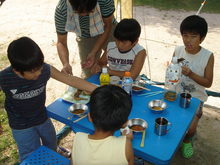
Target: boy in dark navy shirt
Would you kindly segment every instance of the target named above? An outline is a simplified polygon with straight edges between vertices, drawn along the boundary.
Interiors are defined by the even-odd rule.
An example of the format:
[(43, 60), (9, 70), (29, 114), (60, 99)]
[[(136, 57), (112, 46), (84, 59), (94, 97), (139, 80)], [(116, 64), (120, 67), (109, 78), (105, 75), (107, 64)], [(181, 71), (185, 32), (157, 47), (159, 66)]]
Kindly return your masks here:
[(56, 135), (54, 127), (47, 115), (45, 106), (46, 94), (46, 84), (50, 77), (74, 87), (91, 92), (96, 88), (96, 86), (80, 78), (62, 73), (52, 66), (48, 64), (44, 63), (44, 57), (42, 52), (38, 45), (34, 41), (27, 37), (22, 37), (10, 43), (7, 54), (11, 65), (0, 72), (0, 87), (6, 95), (5, 104), (5, 109), (7, 113), (10, 127), (11, 127), (13, 136), (18, 146), (20, 161), (22, 161), (32, 152), (38, 148), (41, 144), (46, 146), (56, 151)]

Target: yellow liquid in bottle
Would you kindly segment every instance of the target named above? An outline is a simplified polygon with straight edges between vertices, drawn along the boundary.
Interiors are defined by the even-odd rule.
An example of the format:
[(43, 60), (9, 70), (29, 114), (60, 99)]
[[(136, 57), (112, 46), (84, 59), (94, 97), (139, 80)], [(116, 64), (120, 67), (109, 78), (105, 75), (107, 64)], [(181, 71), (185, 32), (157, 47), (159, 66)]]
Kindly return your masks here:
[(110, 77), (108, 73), (101, 73), (100, 78), (100, 85), (109, 85), (110, 81)]

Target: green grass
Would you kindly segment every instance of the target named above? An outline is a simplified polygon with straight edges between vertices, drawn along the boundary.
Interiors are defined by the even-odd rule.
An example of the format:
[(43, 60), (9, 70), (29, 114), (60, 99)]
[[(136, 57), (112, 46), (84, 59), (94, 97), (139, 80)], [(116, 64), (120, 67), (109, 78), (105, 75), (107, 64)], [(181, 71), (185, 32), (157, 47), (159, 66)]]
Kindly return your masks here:
[(2, 124), (3, 130), (3, 135), (0, 136), (0, 156), (1, 154), (0, 160), (0, 164), (5, 164), (3, 165), (9, 164), (11, 165), (16, 163), (18, 162), (18, 158), (17, 147), (13, 138), (12, 137), (10, 129), (8, 125), (8, 122), (6, 113), (1, 109), (0, 111), (1, 115), (0, 116), (0, 120)]
[(11, 130), (8, 124), (8, 120), (7, 115), (4, 109), (4, 101), (5, 97), (2, 91), (0, 91), (0, 122), (3, 128), (3, 133), (4, 134), (0, 135), (0, 165), (12, 165), (17, 163), (18, 161), (18, 156), (17, 147), (11, 133)]
[(1, 56), (0, 54), (0, 70), (9, 65), (9, 62), (7, 56), (3, 54), (2, 55), (0, 51)]
[[(188, 11), (196, 11), (198, 10), (200, 6), (203, 1), (204, 0), (134, 0), (134, 5), (138, 5), (136, 6), (142, 5), (140, 6), (145, 5), (151, 6), (153, 7), (164, 10), (176, 10), (180, 9)], [(207, 0), (201, 11), (201, 12), (216, 13), (220, 13), (220, 1), (218, 0)]]

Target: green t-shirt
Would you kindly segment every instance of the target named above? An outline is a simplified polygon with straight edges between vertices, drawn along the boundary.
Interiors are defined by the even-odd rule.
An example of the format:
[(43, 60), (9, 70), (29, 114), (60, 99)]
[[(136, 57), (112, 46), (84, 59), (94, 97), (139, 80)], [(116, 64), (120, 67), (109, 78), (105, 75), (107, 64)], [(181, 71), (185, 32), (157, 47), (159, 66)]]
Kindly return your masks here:
[[(55, 11), (55, 20), (56, 32), (60, 34), (66, 34), (67, 32), (65, 29), (65, 27), (67, 19), (67, 7), (66, 0), (60, 0), (58, 3), (58, 4)], [(102, 16), (102, 17), (106, 18), (113, 14), (115, 10), (114, 3), (114, 1), (112, 0), (97, 0), (97, 3), (99, 3), (100, 8)], [(89, 26), (89, 16), (79, 16), (79, 22), (83, 38), (88, 38), (90, 37)], [(115, 23), (115, 20), (114, 21)]]

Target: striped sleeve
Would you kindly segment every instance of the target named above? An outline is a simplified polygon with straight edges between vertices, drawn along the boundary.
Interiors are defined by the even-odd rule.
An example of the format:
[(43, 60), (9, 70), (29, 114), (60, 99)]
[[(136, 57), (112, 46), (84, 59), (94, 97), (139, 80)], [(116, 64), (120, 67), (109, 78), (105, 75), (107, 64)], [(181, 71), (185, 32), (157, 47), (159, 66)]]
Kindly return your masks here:
[(114, 1), (115, 0), (98, 0), (99, 6), (100, 4), (100, 9), (103, 17), (105, 18), (108, 17), (113, 14), (115, 10)]
[(60, 0), (57, 5), (55, 11), (55, 22), (56, 32), (60, 34), (66, 34), (67, 32), (65, 30), (65, 26), (67, 19), (67, 7), (66, 0)]

